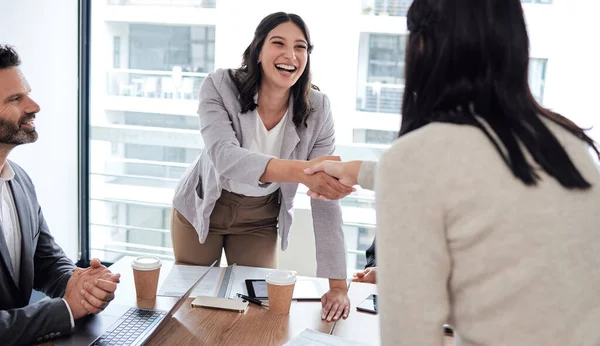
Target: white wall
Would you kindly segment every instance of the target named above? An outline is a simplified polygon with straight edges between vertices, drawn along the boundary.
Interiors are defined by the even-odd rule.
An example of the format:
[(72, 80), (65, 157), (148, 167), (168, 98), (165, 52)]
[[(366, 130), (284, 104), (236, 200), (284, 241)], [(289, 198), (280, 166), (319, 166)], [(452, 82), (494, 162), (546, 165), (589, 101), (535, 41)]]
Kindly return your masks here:
[(29, 174), (35, 183), (39, 201), (43, 209), (46, 220), (53, 235), (71, 259), (76, 260), (78, 252), (78, 166), (77, 162), (78, 90), (78, 2), (63, 0), (52, 1), (42, 0), (0, 0), (0, 42), (14, 46), (22, 59), (22, 69), (32, 88), (32, 97), (41, 105), (41, 112), (37, 115), (36, 124), (39, 137), (37, 142), (16, 148), (8, 157), (22, 166)]

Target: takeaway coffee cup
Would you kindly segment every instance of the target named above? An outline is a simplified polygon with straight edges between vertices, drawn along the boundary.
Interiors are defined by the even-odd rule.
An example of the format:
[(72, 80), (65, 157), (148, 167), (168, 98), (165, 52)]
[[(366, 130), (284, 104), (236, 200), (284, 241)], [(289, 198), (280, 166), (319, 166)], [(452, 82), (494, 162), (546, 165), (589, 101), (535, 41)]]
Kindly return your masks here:
[(161, 261), (158, 257), (150, 256), (141, 256), (134, 259), (131, 264), (133, 271), (137, 298), (142, 299), (154, 299), (156, 296), (160, 269), (162, 265)]
[(287, 270), (273, 270), (267, 275), (265, 280), (267, 284), (269, 307), (270, 311), (276, 314), (288, 314), (290, 309), (296, 280), (296, 275), (294, 272)]

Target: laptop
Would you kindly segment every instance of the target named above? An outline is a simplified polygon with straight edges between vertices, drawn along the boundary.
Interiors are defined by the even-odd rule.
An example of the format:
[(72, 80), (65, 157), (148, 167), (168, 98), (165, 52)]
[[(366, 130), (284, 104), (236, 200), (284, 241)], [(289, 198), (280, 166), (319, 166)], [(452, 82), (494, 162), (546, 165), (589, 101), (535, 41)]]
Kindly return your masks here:
[(90, 315), (77, 321), (75, 328), (70, 336), (53, 340), (54, 345), (60, 346), (101, 345), (132, 345), (136, 346), (143, 345), (149, 340), (152, 335), (156, 334), (186, 301), (194, 289), (215, 265), (218, 261), (214, 261), (208, 269), (175, 303), (169, 310), (141, 308), (134, 306), (111, 304), (101, 313), (97, 315)]

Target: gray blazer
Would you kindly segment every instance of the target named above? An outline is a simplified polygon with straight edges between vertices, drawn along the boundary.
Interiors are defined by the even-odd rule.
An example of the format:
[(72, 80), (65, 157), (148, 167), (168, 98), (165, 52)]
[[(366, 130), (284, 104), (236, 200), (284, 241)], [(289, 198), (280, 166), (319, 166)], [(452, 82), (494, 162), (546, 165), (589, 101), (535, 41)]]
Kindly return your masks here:
[[(19, 282), (15, 282), (12, 264), (3, 233), (0, 229), (0, 345), (30, 344), (47, 340), (57, 336), (69, 334), (71, 330), (70, 316), (67, 307), (61, 298), (65, 292), (67, 283), (75, 267), (51, 236), (36, 197), (33, 183), (23, 169), (14, 163), (9, 162), (15, 173), (15, 178), (8, 183), (12, 192), (18, 216), (22, 238), (22, 247)], [(29, 305), (32, 289), (40, 290), (52, 299)]]
[[(199, 235), (199, 240), (202, 244), (208, 235), (210, 215), (225, 183), (229, 181), (234, 181), (262, 188), (268, 187), (270, 183), (261, 183), (259, 180), (272, 156), (248, 151), (255, 131), (256, 112), (241, 113), (239, 94), (226, 69), (219, 69), (207, 77), (201, 86), (199, 109), (200, 129), (204, 145), (203, 151), (183, 175), (176, 188), (173, 205), (195, 228)], [(296, 128), (292, 121), (288, 121), (284, 130), (281, 159), (309, 160), (324, 155), (331, 155), (335, 148), (334, 125), (328, 98), (322, 93), (311, 89), (310, 96), (312, 112), (308, 118), (307, 125)], [(316, 246), (317, 276), (338, 279), (346, 278), (346, 260), (340, 201), (326, 201), (311, 199), (311, 205)], [(293, 202), (298, 187), (298, 183), (282, 183), (280, 190), (281, 207), (278, 220), (282, 251), (287, 248), (293, 213)], [(293, 115), (293, 102), (289, 102), (288, 115)]]

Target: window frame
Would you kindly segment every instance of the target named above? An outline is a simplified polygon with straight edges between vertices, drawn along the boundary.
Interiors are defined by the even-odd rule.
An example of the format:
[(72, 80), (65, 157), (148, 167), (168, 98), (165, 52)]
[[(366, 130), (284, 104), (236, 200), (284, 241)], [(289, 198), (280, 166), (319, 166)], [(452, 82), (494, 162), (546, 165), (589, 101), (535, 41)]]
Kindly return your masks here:
[(79, 79), (79, 100), (78, 111), (79, 115), (78, 134), (78, 197), (79, 251), (78, 266), (88, 266), (91, 260), (89, 215), (90, 211), (90, 164), (89, 160), (90, 156), (90, 76), (91, 48), (90, 44), (91, 32), (91, 0), (82, 0), (79, 6), (79, 53), (80, 61), (78, 69)]

